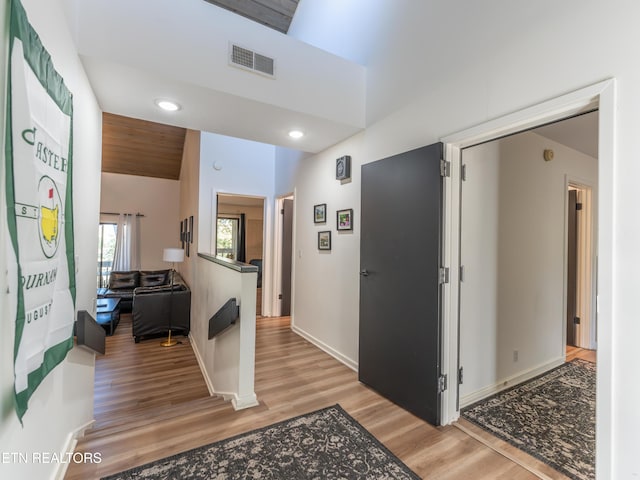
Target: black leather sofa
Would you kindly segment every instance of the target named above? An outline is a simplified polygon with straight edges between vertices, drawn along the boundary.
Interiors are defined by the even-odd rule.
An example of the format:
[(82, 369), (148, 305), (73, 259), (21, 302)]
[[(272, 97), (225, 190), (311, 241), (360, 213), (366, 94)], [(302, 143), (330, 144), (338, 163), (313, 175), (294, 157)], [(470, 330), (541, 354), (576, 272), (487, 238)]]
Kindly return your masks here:
[(109, 280), (109, 288), (98, 290), (98, 297), (121, 298), (120, 310), (132, 313), (132, 327), (134, 339), (137, 344), (143, 337), (156, 337), (168, 333), (170, 322), (172, 334), (179, 334), (188, 335), (190, 328), (191, 291), (178, 272), (174, 274), (172, 295), (171, 270), (159, 270), (155, 271), (135, 271), (125, 272), (119, 271), (111, 272)]
[(143, 271), (113, 271), (110, 273), (108, 287), (106, 288), (98, 289), (98, 298), (120, 298), (120, 312), (131, 312), (134, 294), (134, 290), (139, 287), (154, 287), (168, 285), (170, 284), (170, 270)]

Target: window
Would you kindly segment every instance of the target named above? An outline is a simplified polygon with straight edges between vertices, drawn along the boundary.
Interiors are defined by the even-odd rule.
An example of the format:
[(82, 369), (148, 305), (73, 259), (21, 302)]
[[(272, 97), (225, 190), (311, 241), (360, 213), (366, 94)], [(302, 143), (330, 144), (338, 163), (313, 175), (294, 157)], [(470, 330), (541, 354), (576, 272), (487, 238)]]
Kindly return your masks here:
[(116, 242), (117, 224), (111, 223), (100, 223), (99, 228), (99, 238), (97, 266), (97, 284), (98, 288), (105, 288), (108, 284), (109, 275), (113, 264)]
[(216, 254), (220, 256), (234, 260), (238, 259), (238, 244), (239, 218), (221, 217), (217, 217), (216, 244)]

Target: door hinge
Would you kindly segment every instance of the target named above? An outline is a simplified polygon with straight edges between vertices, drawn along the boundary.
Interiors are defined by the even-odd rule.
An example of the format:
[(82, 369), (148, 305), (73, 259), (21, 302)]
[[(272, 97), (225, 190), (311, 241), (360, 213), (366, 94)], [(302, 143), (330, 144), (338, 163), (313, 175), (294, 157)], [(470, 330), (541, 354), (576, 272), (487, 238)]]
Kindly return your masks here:
[(463, 384), (463, 367), (461, 366), (458, 371), (458, 385)]
[(459, 269), (459, 280), (460, 282), (464, 282), (464, 276), (465, 268), (462, 264)]
[(461, 177), (462, 181), (466, 181), (467, 180), (466, 169), (466, 165), (462, 165), (461, 168)]
[(583, 204), (581, 203), (576, 203), (576, 211), (578, 211), (582, 210), (583, 206)]
[(450, 175), (450, 162), (445, 160), (441, 160), (440, 163), (440, 175), (443, 177), (449, 177)]
[(283, 298), (283, 294), (279, 294), (278, 297), (279, 300), (282, 300)]
[(444, 375), (440, 375), (438, 379), (438, 393), (441, 393), (447, 390), (447, 376), (445, 373)]
[(280, 214), (284, 215), (284, 209), (281, 209), (280, 212)]
[(573, 322), (575, 324), (580, 324), (581, 322), (581, 321), (580, 317), (574, 317)]
[(439, 272), (439, 283), (442, 284), (449, 283), (449, 268), (447, 267), (440, 267)]

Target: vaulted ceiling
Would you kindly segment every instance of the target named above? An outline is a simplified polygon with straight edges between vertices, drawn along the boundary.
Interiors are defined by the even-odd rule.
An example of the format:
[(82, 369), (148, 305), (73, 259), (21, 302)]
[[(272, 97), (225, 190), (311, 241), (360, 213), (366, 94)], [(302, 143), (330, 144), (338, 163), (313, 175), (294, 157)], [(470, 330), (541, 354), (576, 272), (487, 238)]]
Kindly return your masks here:
[[(183, 147), (186, 129), (109, 113), (103, 113), (102, 171), (104, 172), (172, 179), (179, 179)], [(207, 2), (254, 21), (282, 33), (287, 32), (298, 5), (298, 0), (204, 0)]]
[[(361, 131), (365, 124), (366, 71), (364, 67), (322, 50), (204, 0), (92, 0), (91, 2), (69, 1), (65, 13), (81, 60), (102, 111), (122, 116), (166, 124), (310, 152), (319, 152)], [(275, 74), (270, 77), (232, 63), (230, 53), (234, 44), (275, 60)], [(168, 113), (159, 109), (156, 102), (161, 99), (173, 100), (182, 106), (177, 111)], [(293, 129), (305, 131), (306, 135), (299, 140), (286, 135)], [(236, 5), (247, 5), (247, 0), (233, 0)], [(285, 5), (285, 0), (271, 0), (274, 4)]]
[(103, 113), (102, 166), (103, 172), (171, 179), (175, 181), (179, 179), (186, 129), (107, 113)]
[[(177, 150), (172, 153), (173, 170), (159, 169), (163, 156), (154, 151), (160, 143), (150, 140), (147, 148), (129, 140), (128, 135), (109, 133), (110, 121), (121, 117), (117, 123), (126, 123), (123, 117), (205, 131), (311, 152), (320, 152), (365, 128), (369, 107), (364, 99), (368, 85), (366, 68), (279, 33), (286, 30), (296, 10), (305, 18), (297, 0), (184, 0), (177, 3), (173, 0), (92, 0), (92, 2), (69, 2), (67, 15), (80, 56), (102, 110), (116, 115), (105, 121), (104, 171), (115, 171), (173, 178), (180, 173)], [(229, 65), (228, 54), (232, 42), (276, 58), (276, 75), (270, 79)], [(172, 114), (159, 111), (154, 102), (161, 97), (177, 100), (183, 107)], [(334, 14), (322, 16), (314, 10), (305, 17), (323, 18), (323, 26), (332, 25), (342, 31)], [(116, 161), (115, 152), (124, 155), (122, 149), (134, 150), (128, 157), (139, 164), (126, 167)], [(293, 140), (286, 135), (293, 128), (303, 130), (307, 134), (301, 139)], [(544, 135), (562, 142), (553, 132), (539, 131)], [(358, 31), (358, 38), (369, 38), (365, 33)], [(131, 132), (132, 126), (120, 125)], [(338, 36), (338, 42), (344, 43), (344, 37)], [(313, 1), (310, 6), (323, 8)]]

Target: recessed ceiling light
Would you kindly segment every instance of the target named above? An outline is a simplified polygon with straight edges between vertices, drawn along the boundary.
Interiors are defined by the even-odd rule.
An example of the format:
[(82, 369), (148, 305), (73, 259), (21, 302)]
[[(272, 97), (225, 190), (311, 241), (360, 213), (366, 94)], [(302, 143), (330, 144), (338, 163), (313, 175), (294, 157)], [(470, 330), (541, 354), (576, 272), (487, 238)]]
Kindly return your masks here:
[(304, 136), (304, 134), (302, 131), (298, 130), (290, 130), (288, 134), (291, 138), (296, 139), (298, 139)]
[(181, 106), (175, 102), (169, 100), (163, 99), (157, 99), (155, 102), (157, 106), (164, 110), (173, 112), (174, 111), (180, 110)]

